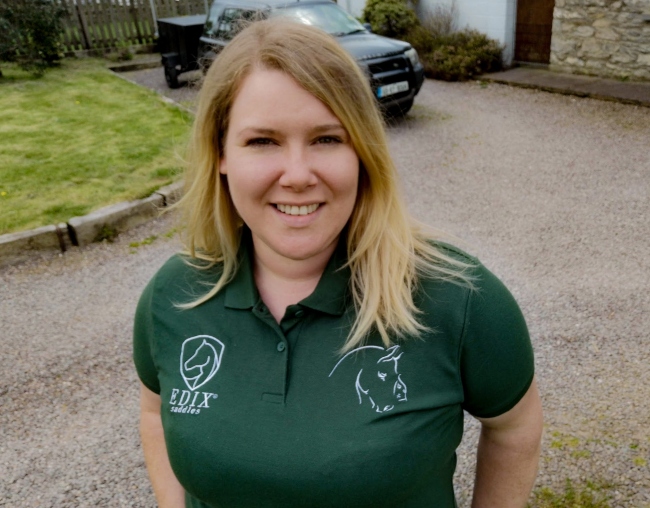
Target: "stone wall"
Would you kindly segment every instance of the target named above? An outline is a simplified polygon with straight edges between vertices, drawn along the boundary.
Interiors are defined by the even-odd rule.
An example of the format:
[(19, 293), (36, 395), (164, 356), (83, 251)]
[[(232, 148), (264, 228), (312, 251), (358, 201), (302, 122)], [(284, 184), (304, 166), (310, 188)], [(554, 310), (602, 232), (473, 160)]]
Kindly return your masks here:
[(611, 77), (643, 80), (650, 79), (650, 0), (556, 0), (555, 5), (551, 48), (550, 67), (555, 70)]

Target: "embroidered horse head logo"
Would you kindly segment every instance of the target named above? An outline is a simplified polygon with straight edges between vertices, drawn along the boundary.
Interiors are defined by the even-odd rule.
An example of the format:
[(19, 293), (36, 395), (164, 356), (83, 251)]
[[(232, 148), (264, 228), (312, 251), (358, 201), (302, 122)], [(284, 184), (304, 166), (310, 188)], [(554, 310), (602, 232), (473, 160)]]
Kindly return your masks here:
[(398, 369), (398, 363), (403, 353), (398, 345), (387, 348), (376, 346), (366, 346), (355, 349), (349, 352), (336, 364), (329, 376), (330, 378), (343, 361), (361, 351), (366, 355), (362, 366), (356, 374), (355, 387), (360, 405), (366, 400), (376, 412), (381, 413), (393, 410), (396, 402), (403, 402), (407, 400), (407, 386), (403, 381)]
[(193, 391), (202, 386), (214, 377), (220, 366), (224, 348), (224, 343), (213, 337), (205, 335), (199, 335), (185, 340), (182, 346), (180, 362), (180, 372), (188, 388)]

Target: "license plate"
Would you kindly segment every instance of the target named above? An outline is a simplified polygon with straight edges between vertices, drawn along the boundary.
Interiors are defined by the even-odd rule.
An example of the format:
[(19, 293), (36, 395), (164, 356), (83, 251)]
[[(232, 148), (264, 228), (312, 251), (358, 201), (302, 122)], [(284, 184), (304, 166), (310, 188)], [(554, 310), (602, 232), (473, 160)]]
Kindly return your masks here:
[(409, 90), (409, 85), (407, 81), (398, 82), (390, 84), (379, 87), (377, 91), (377, 97), (381, 98), (401, 92)]

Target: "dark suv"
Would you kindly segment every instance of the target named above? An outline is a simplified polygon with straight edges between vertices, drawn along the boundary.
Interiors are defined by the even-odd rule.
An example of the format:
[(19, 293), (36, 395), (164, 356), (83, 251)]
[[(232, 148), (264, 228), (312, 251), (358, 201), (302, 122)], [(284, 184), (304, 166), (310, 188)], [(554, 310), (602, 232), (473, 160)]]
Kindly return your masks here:
[(416, 51), (408, 43), (373, 34), (363, 25), (333, 2), (328, 0), (306, 0), (298, 1), (276, 0), (215, 0), (210, 9), (199, 44), (198, 58), (202, 65), (209, 65), (216, 55), (236, 34), (242, 26), (242, 21), (273, 16), (287, 16), (308, 24), (316, 26), (337, 37), (339, 42), (357, 61), (369, 78), (372, 89), (382, 107), (390, 113), (404, 114), (411, 108), (415, 96), (421, 88), (424, 78), (424, 72)]

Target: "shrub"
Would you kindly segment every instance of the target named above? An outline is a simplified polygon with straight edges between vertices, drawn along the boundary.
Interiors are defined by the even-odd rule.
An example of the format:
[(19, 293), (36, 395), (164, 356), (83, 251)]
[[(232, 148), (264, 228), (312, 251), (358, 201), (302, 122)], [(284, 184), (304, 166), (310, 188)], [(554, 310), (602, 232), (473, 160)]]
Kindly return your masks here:
[(425, 26), (417, 25), (406, 34), (403, 39), (411, 44), (412, 47), (415, 48), (420, 56), (430, 53), (436, 48), (436, 37)]
[(16, 62), (24, 69), (42, 73), (45, 68), (51, 66), (60, 58), (61, 36), (63, 32), (62, 20), (67, 14), (66, 8), (62, 5), (51, 0), (3, 0), (0, 6), (0, 61)]
[(457, 17), (457, 8), (455, 0), (448, 4), (435, 6), (426, 16), (424, 23), (420, 23), (414, 11), (402, 0), (367, 0), (363, 13), (363, 19), (370, 24), (374, 32), (385, 36), (397, 38), (407, 41), (417, 50), (425, 70), (426, 77), (450, 81), (463, 81), (482, 73), (498, 71), (502, 68), (502, 54), (503, 48), (498, 42), (475, 30), (467, 29), (456, 31)]
[(450, 81), (461, 81), (469, 79), (476, 75), (488, 72), (494, 72), (502, 69), (502, 52), (503, 48), (498, 42), (475, 30), (466, 29), (446, 36), (434, 37), (433, 49), (420, 55), (428, 77)]
[(434, 36), (447, 36), (457, 31), (457, 27), (458, 9), (456, 1), (452, 0), (449, 4), (437, 4), (428, 10), (424, 17), (423, 26)]
[(371, 25), (373, 32), (384, 36), (398, 38), (405, 38), (409, 32), (419, 25), (419, 21), (414, 11), (406, 4), (404, 0), (368, 0), (363, 12), (363, 19)]

